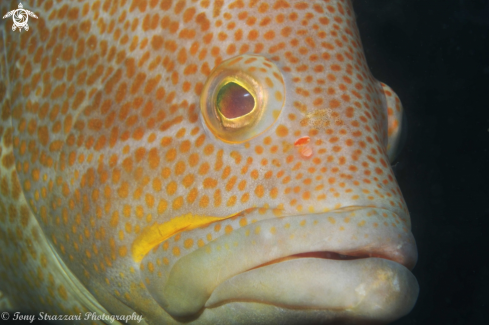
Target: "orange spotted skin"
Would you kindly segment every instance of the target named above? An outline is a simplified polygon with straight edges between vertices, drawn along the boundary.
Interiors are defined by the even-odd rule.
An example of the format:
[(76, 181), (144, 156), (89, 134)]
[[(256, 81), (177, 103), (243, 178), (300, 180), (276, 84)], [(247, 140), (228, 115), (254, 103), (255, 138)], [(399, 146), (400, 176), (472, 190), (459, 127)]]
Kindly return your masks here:
[[(279, 220), (296, 217), (298, 229), (303, 225), (299, 216), (324, 214), (340, 243), (373, 240), (385, 232), (408, 248), (391, 249), (380, 245), (373, 254), (412, 268), (417, 259), (408, 210), (389, 164), (398, 143), (402, 114), (401, 103), (392, 89), (374, 79), (366, 64), (351, 4), (348, 0), (303, 1), (205, 0), (32, 1), (28, 8), (39, 16), (27, 32), (13, 33), (9, 24), (2, 25), (0, 48), (0, 292), (0, 306), (58, 314), (77, 314), (89, 311), (111, 314), (140, 314), (148, 324), (179, 323), (185, 316), (197, 323), (235, 322), (261, 323), (250, 314), (259, 314), (260, 307), (246, 309), (234, 318), (225, 307), (205, 308), (203, 303), (196, 307), (172, 307), (171, 297), (160, 295), (173, 266), (211, 246), (238, 231), (281, 236), (289, 223), (279, 227)], [(201, 96), (212, 70), (232, 58), (254, 56), (262, 61), (267, 87), (280, 86), (286, 91), (274, 93), (271, 100), (284, 104), (277, 111), (264, 111), (270, 122), (262, 132), (242, 141), (223, 141), (202, 118)], [(333, 251), (344, 255), (363, 256), (372, 241)], [(289, 310), (297, 319), (334, 319), (335, 315)], [(286, 254), (269, 256), (236, 273), (291, 255), (308, 252), (290, 250)], [(265, 324), (280, 320), (279, 313), (266, 310)], [(13, 9), (11, 2), (0, 3), (2, 14)], [(271, 229), (252, 227), (277, 222)], [(238, 62), (243, 71), (252, 63)], [(247, 246), (236, 242), (236, 249)]]

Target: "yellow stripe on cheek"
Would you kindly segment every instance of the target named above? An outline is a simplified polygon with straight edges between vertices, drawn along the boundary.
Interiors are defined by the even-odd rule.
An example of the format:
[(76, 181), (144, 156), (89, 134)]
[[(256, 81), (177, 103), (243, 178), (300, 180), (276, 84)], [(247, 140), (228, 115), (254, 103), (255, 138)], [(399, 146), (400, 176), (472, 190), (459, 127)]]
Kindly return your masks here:
[(213, 223), (217, 221), (221, 221), (233, 217), (240, 212), (224, 217), (200, 216), (191, 214), (191, 213), (176, 217), (165, 223), (161, 224), (155, 224), (144, 228), (134, 241), (131, 248), (132, 255), (135, 262), (139, 263), (150, 250), (173, 235), (185, 230), (190, 230)]

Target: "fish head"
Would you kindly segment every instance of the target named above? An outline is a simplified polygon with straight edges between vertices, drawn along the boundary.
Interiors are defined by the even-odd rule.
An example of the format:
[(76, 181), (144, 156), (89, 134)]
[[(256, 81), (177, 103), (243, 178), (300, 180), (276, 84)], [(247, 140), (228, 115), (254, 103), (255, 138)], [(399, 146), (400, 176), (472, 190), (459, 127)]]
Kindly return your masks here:
[[(398, 142), (402, 108), (396, 94), (387, 86), (375, 80), (368, 69), (350, 1), (205, 1), (125, 1), (121, 4), (79, 2), (51, 8), (52, 25), (37, 28), (51, 36), (53, 57), (62, 38), (59, 63), (42, 66), (53, 75), (53, 85), (38, 94), (38, 106), (12, 118), (18, 142), (15, 153), (18, 161), (31, 159), (34, 172), (19, 174), (24, 192), (62, 265), (90, 293), (79, 295), (114, 314), (140, 312), (147, 323), (196, 322), (268, 323), (314, 321), (387, 322), (406, 314), (413, 307), (419, 287), (410, 270), (418, 258), (407, 208), (389, 163)], [(54, 27), (66, 5), (65, 34), (56, 39)], [(29, 122), (28, 113), (42, 111), (45, 104), (52, 108), (38, 122)]]

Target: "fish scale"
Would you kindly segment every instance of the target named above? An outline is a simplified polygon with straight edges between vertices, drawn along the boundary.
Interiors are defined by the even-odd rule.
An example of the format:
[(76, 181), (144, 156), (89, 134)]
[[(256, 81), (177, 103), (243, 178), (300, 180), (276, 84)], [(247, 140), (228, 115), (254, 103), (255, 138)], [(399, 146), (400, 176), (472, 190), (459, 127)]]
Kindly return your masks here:
[[(235, 321), (239, 323), (281, 321), (280, 311), (303, 320), (358, 316), (347, 314), (265, 307), (239, 302), (218, 307), (170, 307), (152, 286), (151, 278), (171, 274), (170, 267), (200, 254), (226, 236), (235, 238), (239, 259), (251, 258), (248, 268), (227, 276), (234, 276), (262, 263), (252, 248), (248, 256), (239, 235), (258, 224), (279, 223), (285, 218), (313, 215), (334, 221), (339, 242), (349, 241), (349, 249), (322, 247), (346, 254), (380, 256), (411, 268), (416, 260), (416, 247), (412, 236), (409, 213), (390, 165), (398, 148), (403, 107), (392, 88), (374, 79), (367, 66), (351, 4), (348, 0), (303, 1), (257, 1), (123, 0), (119, 1), (33, 1), (28, 7), (39, 16), (27, 32), (13, 33), (6, 24), (2, 25), (0, 48), (1, 81), (0, 152), (0, 287), (6, 307), (60, 314), (76, 314), (92, 311), (108, 314), (141, 314), (148, 324), (179, 322), (182, 315), (201, 323)], [(223, 80), (239, 80), (255, 99), (256, 110), (239, 119), (224, 119), (215, 108), (215, 95)], [(399, 242), (391, 255), (368, 253), (365, 238), (380, 240), (379, 233), (394, 234)], [(290, 231), (278, 226), (268, 235), (276, 246), (290, 238)], [(384, 319), (389, 320), (402, 316), (415, 303), (414, 280), (410, 280), (412, 298), (404, 311)], [(208, 267), (219, 269), (237, 262), (232, 254)], [(273, 260), (299, 253), (292, 249), (276, 251)], [(262, 319), (246, 318), (259, 309), (264, 313)], [(322, 239), (310, 224), (311, 238)], [(11, 10), (8, 3), (0, 4), (1, 13)]]

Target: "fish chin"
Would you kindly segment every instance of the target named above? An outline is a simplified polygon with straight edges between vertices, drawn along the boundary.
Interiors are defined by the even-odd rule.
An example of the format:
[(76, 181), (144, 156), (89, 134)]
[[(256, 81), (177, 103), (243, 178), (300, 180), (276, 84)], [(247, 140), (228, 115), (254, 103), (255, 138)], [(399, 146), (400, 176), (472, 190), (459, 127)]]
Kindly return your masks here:
[(419, 288), (416, 279), (407, 268), (395, 262), (380, 258), (365, 258), (353, 260), (337, 260), (317, 258), (297, 258), (256, 268), (237, 275), (221, 283), (212, 293), (204, 306), (209, 309), (220, 308), (227, 304), (244, 303), (264, 304), (263, 308), (289, 310), (290, 314), (300, 315), (301, 310), (303, 318), (331, 318), (336, 320), (347, 319), (351, 322), (355, 319), (362, 323), (369, 321), (380, 323), (387, 323), (405, 315), (412, 309), (417, 299)]

